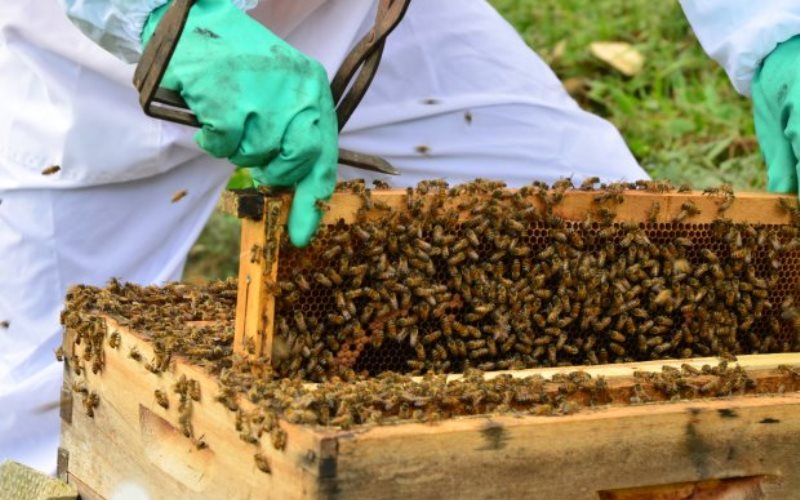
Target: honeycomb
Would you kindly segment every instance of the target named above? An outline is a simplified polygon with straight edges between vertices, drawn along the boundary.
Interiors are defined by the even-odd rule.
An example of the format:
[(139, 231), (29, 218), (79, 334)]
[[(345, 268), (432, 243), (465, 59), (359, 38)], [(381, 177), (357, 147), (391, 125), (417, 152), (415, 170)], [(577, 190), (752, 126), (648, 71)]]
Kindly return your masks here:
[[(443, 185), (424, 186), (408, 196), (435, 201), (401, 211), (373, 205), (368, 189), (356, 189), (365, 199), (358, 221), (324, 226), (310, 247), (297, 250), (283, 236), (279, 256), (274, 363), (280, 375), (319, 380), (352, 371), (374, 375), (389, 371), (411, 374), (461, 372), (469, 368), (492, 370), (607, 363), (714, 355), (775, 352), (798, 350), (796, 301), (800, 250), (795, 226), (735, 224), (724, 218), (724, 209), (713, 223), (619, 223), (599, 208), (615, 205), (601, 200), (592, 215), (578, 222), (553, 216), (550, 209), (561, 202), (550, 187), (536, 186), (516, 197), (495, 182), (450, 189)], [(466, 199), (457, 207), (437, 200)], [(363, 216), (378, 211), (379, 218)]]

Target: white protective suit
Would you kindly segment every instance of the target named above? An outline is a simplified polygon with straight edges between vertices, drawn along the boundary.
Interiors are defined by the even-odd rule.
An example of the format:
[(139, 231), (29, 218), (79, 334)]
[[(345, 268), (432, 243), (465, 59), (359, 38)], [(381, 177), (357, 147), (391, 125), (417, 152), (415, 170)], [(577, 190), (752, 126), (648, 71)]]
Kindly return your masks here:
[[(143, 284), (179, 279), (188, 249), (201, 230), (232, 168), (227, 163), (209, 158), (192, 144), (193, 130), (144, 117), (130, 82), (134, 68), (100, 49), (68, 21), (65, 10), (79, 28), (122, 59), (133, 61), (139, 52), (138, 35), (148, 13), (165, 0), (1, 0), (0, 5), (0, 203), (0, 320), (10, 320), (10, 329), (0, 331), (0, 462), (8, 457), (51, 472), (54, 468), (58, 435), (57, 401), (62, 372), (52, 353), (62, 338), (57, 318), (69, 283), (101, 284), (113, 276)], [(503, 178), (513, 186), (535, 179), (550, 181), (562, 176), (638, 179), (644, 176), (616, 130), (604, 120), (580, 110), (547, 67), (484, 0), (414, 0), (406, 18), (391, 38), (374, 84), (340, 139), (343, 147), (385, 156), (405, 174), (393, 184), (412, 185), (422, 178), (445, 177), (455, 183), (476, 177)], [(263, 0), (252, 14), (293, 45), (320, 60), (331, 74), (357, 39), (372, 23), (376, 0)], [(798, 18), (800, 2), (772, 0), (768, 8), (750, 7), (748, 0), (685, 1), (703, 42), (738, 75), (745, 75), (780, 41), (770, 31), (778, 19)], [(179, 203), (170, 203), (171, 195), (182, 188), (190, 194)], [(51, 177), (40, 174), (49, 165), (61, 165), (61, 171)], [(342, 168), (342, 177), (365, 176), (363, 172)], [(782, 31), (786, 38), (800, 31), (800, 27)], [(724, 12), (725, 24), (708, 13)]]

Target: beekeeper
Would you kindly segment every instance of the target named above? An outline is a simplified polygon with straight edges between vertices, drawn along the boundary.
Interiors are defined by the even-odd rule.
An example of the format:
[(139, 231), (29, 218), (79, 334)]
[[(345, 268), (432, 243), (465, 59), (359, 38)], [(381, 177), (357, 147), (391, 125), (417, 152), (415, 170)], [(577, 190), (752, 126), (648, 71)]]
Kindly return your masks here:
[[(255, 0), (198, 0), (163, 84), (179, 91), (204, 125), (200, 132), (144, 117), (131, 84), (133, 64), (164, 13), (165, 0), (3, 0), (0, 4), (0, 319), (10, 322), (0, 333), (0, 460), (10, 458), (52, 472), (59, 438), (57, 405), (62, 369), (52, 354), (62, 338), (58, 318), (67, 286), (73, 283), (103, 284), (111, 276), (145, 284), (180, 279), (187, 252), (202, 228), (235, 164), (259, 167), (252, 174), (260, 182), (297, 187), (289, 228), (292, 241), (301, 246), (310, 240), (320, 219), (313, 202), (330, 194), (336, 177), (336, 126), (327, 81), (353, 44), (372, 26), (376, 0), (264, 0), (246, 16), (240, 9), (254, 8)], [(580, 109), (566, 93), (556, 77), (485, 0), (416, 0), (388, 43), (382, 65), (371, 88), (339, 140), (344, 148), (384, 156), (404, 173), (392, 183), (409, 186), (424, 178), (444, 177), (454, 183), (479, 177), (504, 178), (511, 185), (566, 176), (632, 180), (645, 177), (613, 125)], [(760, 61), (782, 42), (800, 32), (800, 4), (792, 0), (774, 0), (765, 8), (744, 0), (684, 0), (703, 43), (726, 66), (738, 88), (745, 93)], [(795, 51), (789, 41), (771, 56), (762, 74), (764, 93), (756, 102), (766, 124), (773, 124), (798, 95), (790, 72)], [(763, 143), (774, 144), (775, 155), (789, 156), (788, 135), (767, 125), (758, 127)], [(341, 167), (339, 177), (364, 177), (366, 173)], [(189, 196), (171, 204), (172, 194), (183, 189)], [(769, 89), (782, 86), (789, 86), (780, 99)]]

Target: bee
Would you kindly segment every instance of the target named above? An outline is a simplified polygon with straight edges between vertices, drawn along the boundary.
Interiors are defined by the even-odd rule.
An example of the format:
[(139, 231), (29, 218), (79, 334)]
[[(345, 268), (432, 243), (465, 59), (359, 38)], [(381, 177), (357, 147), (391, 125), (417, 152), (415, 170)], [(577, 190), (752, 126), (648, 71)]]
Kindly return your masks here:
[(199, 402), (201, 398), (201, 387), (199, 381), (192, 379), (188, 379), (188, 385), (187, 389), (190, 397), (193, 401)]
[(651, 206), (646, 215), (646, 219), (649, 223), (653, 224), (657, 223), (658, 219), (658, 215), (660, 211), (660, 203), (656, 201)]
[(274, 448), (278, 450), (283, 450), (286, 448), (287, 440), (287, 432), (277, 426), (272, 429), (271, 434), (271, 441)]
[(608, 334), (609, 338), (615, 342), (619, 343), (623, 343), (626, 341), (626, 337), (624, 335), (619, 332), (615, 330), (610, 330)]
[(594, 190), (594, 185), (599, 183), (600, 181), (599, 177), (595, 176), (591, 176), (583, 180), (581, 184), (579, 190), (590, 191)]
[(271, 469), (268, 458), (260, 452), (259, 452), (254, 455), (254, 460), (256, 465), (259, 470), (267, 474), (271, 474)]
[(64, 355), (65, 355), (64, 351), (63, 346), (59, 346), (55, 351), (55, 356), (57, 360), (57, 361), (62, 362), (64, 359)]
[(625, 350), (623, 346), (614, 342), (610, 342), (609, 347), (616, 355), (620, 356), (624, 356), (626, 351)]
[(89, 391), (86, 386), (85, 383), (77, 381), (73, 381), (71, 386), (73, 391), (80, 394), (87, 395), (89, 394)]
[(464, 113), (464, 120), (467, 125), (471, 125), (473, 121), (473, 114), (469, 110)]
[(200, 438), (192, 440), (197, 450), (202, 450), (208, 448), (208, 444), (206, 442), (203, 438), (203, 436), (200, 437)]
[(115, 331), (109, 335), (109, 346), (112, 348), (117, 349), (120, 347), (121, 343), (121, 337), (119, 332)]
[(11, 328), (10, 327), (10, 321), (6, 320), (2, 320), (1, 322), (0, 320), (0, 328), (5, 329)]
[(88, 417), (94, 418), (95, 414), (95, 409), (99, 406), (100, 400), (99, 396), (93, 391), (90, 393), (85, 395), (82, 401), (85, 410)]
[(701, 251), (702, 256), (710, 263), (713, 264), (717, 264), (719, 263), (719, 259), (715, 253), (711, 250), (707, 248), (703, 248)]
[(335, 259), (338, 255), (342, 253), (342, 247), (339, 245), (334, 245), (322, 254), (322, 259), (328, 261)]
[(58, 173), (61, 169), (61, 167), (57, 165), (51, 165), (53, 166), (49, 166), (42, 170), (41, 175), (45, 176), (49, 176)]
[(677, 214), (673, 220), (673, 222), (679, 223), (683, 222), (687, 218), (692, 217), (697, 215), (701, 212), (694, 203), (689, 200), (681, 205), (681, 211)]
[(161, 390), (157, 389), (154, 392), (154, 393), (157, 404), (158, 404), (165, 409), (169, 409), (169, 400), (165, 392)]
[(142, 356), (141, 354), (135, 346), (132, 346), (129, 351), (129, 358), (130, 358), (137, 362), (141, 362), (142, 360)]
[(190, 438), (193, 436), (193, 430), (192, 426), (191, 421), (193, 410), (191, 400), (181, 402), (179, 409), (179, 424), (182, 432), (185, 437)]
[(318, 272), (314, 274), (314, 278), (316, 282), (323, 286), (327, 288), (329, 288), (333, 287), (333, 282), (324, 274), (320, 272)]
[(176, 192), (175, 192), (171, 198), (171, 203), (176, 203), (183, 199), (183, 198), (187, 196), (188, 192), (187, 190), (180, 190)]
[(428, 155), (430, 151), (430, 147), (426, 145), (419, 145), (415, 147), (415, 151), (420, 154), (423, 155), (427, 156)]
[(321, 199), (317, 199), (315, 202), (315, 208), (322, 213), (326, 213), (330, 211), (330, 204), (326, 201)]

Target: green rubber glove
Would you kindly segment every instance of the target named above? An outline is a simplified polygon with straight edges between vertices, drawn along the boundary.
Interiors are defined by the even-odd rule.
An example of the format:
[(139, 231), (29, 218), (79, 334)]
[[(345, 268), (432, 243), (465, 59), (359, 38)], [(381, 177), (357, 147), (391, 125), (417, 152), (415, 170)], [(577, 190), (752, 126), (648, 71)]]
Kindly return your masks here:
[[(227, 158), (237, 166), (252, 167), (251, 174), (256, 185), (296, 188), (288, 223), (289, 238), (298, 247), (307, 246), (319, 226), (322, 214), (315, 202), (329, 199), (335, 187), (338, 158), (338, 125), (326, 72), (319, 63), (293, 48), (238, 8), (229, 0), (198, 0), (192, 8), (185, 28), (162, 82), (162, 86), (180, 93), (203, 126), (194, 137), (198, 145), (214, 157)], [(167, 9), (168, 4), (152, 12), (142, 33), (142, 42), (146, 45)]]
[(769, 192), (788, 193), (798, 193), (798, 167), (800, 159), (800, 35), (781, 44), (766, 57), (752, 81), (752, 92), (756, 133), (768, 170), (768, 188)]

